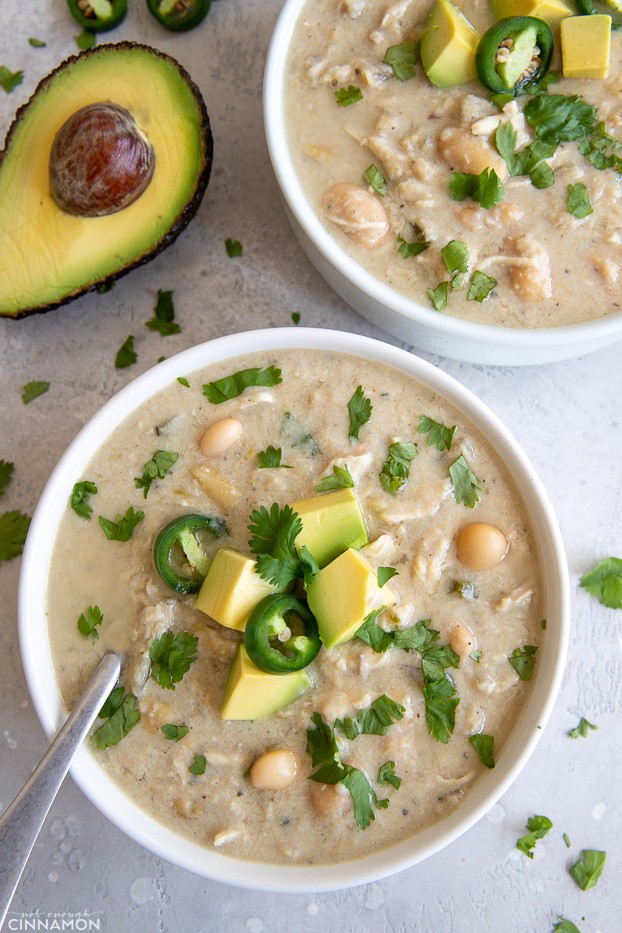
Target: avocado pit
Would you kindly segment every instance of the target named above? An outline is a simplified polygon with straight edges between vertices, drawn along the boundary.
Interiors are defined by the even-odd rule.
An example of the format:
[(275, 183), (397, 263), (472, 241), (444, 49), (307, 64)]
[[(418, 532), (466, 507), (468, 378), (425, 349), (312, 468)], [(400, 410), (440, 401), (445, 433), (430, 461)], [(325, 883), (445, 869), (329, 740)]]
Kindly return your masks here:
[(155, 155), (152, 145), (140, 129), (129, 111), (115, 103), (101, 102), (83, 107), (70, 116), (55, 136), (50, 153), (49, 170), (51, 192), (55, 202), (64, 211), (75, 216), (92, 217), (108, 215), (124, 209), (136, 201), (146, 190), (153, 176), (155, 164)]

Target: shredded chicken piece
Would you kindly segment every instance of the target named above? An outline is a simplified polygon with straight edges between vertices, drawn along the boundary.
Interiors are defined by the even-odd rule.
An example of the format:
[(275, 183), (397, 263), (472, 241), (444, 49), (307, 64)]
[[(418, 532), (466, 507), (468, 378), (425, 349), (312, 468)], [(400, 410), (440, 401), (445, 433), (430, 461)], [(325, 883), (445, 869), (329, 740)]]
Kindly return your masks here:
[(513, 127), (517, 134), (516, 148), (519, 149), (528, 143), (531, 138), (523, 112), (519, 110), (516, 101), (511, 101), (497, 114), (487, 116), (474, 122), (471, 126), (471, 133), (475, 136), (491, 137), (500, 124), (510, 123)]
[(613, 287), (618, 281), (620, 270), (620, 264), (610, 257), (606, 257), (599, 253), (593, 253), (589, 255), (589, 259), (593, 267), (601, 276), (608, 287)]
[(372, 502), (372, 508), (380, 519), (387, 522), (400, 524), (404, 522), (427, 517), (431, 517), (437, 514), (443, 502), (450, 494), (452, 488), (451, 479), (444, 479), (437, 483), (431, 483), (427, 486), (414, 489), (411, 499), (405, 502), (403, 498), (396, 504), (392, 499), (389, 503), (381, 499)]
[(532, 585), (525, 583), (515, 589), (509, 593), (502, 596), (494, 606), (497, 611), (505, 612), (516, 607), (530, 602), (534, 593)]
[(428, 586), (438, 583), (442, 574), (451, 542), (450, 538), (435, 532), (422, 540), (413, 562), (412, 569), (415, 576)]
[(369, 559), (374, 562), (388, 559), (394, 551), (395, 546), (395, 542), (392, 536), (388, 534), (383, 534), (365, 546), (362, 550), (363, 554)]

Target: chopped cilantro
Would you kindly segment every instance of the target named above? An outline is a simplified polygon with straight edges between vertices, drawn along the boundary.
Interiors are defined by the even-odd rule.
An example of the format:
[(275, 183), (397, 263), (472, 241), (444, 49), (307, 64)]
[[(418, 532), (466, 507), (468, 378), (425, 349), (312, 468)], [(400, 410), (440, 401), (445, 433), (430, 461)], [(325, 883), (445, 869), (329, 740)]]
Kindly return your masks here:
[(558, 914), (558, 919), (553, 929), (553, 933), (580, 933), (580, 931), (574, 923)]
[(401, 784), (401, 778), (395, 774), (395, 762), (390, 760), (381, 765), (379, 769), (377, 781), (378, 785), (385, 785), (389, 784), (398, 790)]
[(282, 455), (282, 448), (276, 448), (270, 444), (265, 451), (261, 451), (257, 453), (257, 464), (259, 469), (272, 468), (292, 468), (292, 467), (281, 463)]
[(512, 175), (529, 175), (532, 184), (537, 188), (548, 188), (554, 183), (554, 176), (549, 164), (541, 160), (551, 157), (557, 149), (558, 142), (544, 138), (538, 138), (516, 154), (515, 150), (517, 139), (517, 133), (510, 121), (498, 125), (495, 134), (495, 142), (497, 150), (507, 164), (509, 170)]
[(138, 358), (134, 348), (134, 337), (130, 335), (120, 348), (115, 357), (115, 367), (119, 369), (123, 368), (127, 368), (135, 363)]
[(450, 197), (456, 201), (462, 201), (469, 198), (477, 202), (485, 209), (490, 209), (503, 200), (505, 192), (504, 187), (494, 169), (485, 168), (479, 175), (468, 173), (452, 173), (449, 185)]
[(343, 721), (338, 718), (335, 722), (335, 727), (341, 729), (349, 740), (353, 740), (361, 734), (385, 735), (389, 728), (393, 723), (402, 719), (405, 708), (387, 696), (383, 694), (371, 703), (367, 709), (360, 710), (355, 717), (346, 717)]
[(0, 65), (0, 86), (8, 93), (12, 92), (15, 88), (23, 82), (24, 75), (22, 71), (11, 72), (10, 70), (3, 65)]
[(361, 89), (351, 84), (347, 88), (341, 88), (335, 91), (335, 98), (338, 105), (342, 107), (349, 106), (363, 99), (363, 94)]
[(563, 833), (562, 837), (565, 845), (566, 845), (566, 849), (571, 847), (571, 841), (567, 833)]
[(47, 392), (50, 386), (50, 383), (45, 381), (33, 381), (23, 385), (22, 396), (22, 400), (25, 405), (41, 395)]
[(76, 44), (80, 50), (87, 50), (93, 48), (96, 44), (96, 33), (89, 31), (85, 29), (82, 33), (75, 37)]
[(14, 468), (14, 463), (0, 459), (0, 497), (4, 494), (5, 490), (11, 479)]
[(397, 575), (399, 575), (399, 573), (395, 568), (391, 567), (379, 567), (377, 572), (378, 586), (381, 588), (392, 578)]
[(453, 733), (455, 722), (455, 711), (460, 701), (456, 695), (456, 691), (452, 683), (446, 676), (441, 679), (432, 681), (424, 686), (423, 691), (426, 714), (426, 722), (430, 735), (437, 741), (447, 744)]
[(457, 503), (461, 503), (472, 509), (479, 500), (478, 491), (483, 489), (477, 478), (470, 468), (464, 456), (461, 454), (449, 467), (449, 474), (452, 480), (454, 497)]
[(263, 505), (251, 513), (248, 529), (251, 533), (249, 548), (256, 558), (256, 572), (264, 579), (282, 590), (296, 579), (307, 578), (320, 570), (306, 546), (302, 548), (299, 557), (295, 547), (295, 541), (302, 529), (302, 522), (298, 514), (287, 504), (282, 509), (274, 502), (269, 511)]
[(387, 458), (384, 463), (383, 468), (379, 476), (381, 486), (388, 493), (395, 494), (407, 483), (410, 471), (410, 464), (417, 455), (418, 451), (415, 443), (409, 442), (396, 442), (390, 445)]
[(554, 174), (549, 164), (541, 160), (530, 173), (530, 179), (535, 188), (541, 189), (545, 189), (552, 186), (555, 180)]
[(427, 442), (428, 446), (435, 446), (439, 452), (450, 449), (457, 426), (455, 425), (449, 428), (444, 425), (425, 415), (421, 415), (418, 429), (418, 433), (423, 434), (428, 434)]
[(154, 479), (158, 478), (163, 479), (178, 459), (177, 452), (159, 450), (154, 453), (153, 458), (144, 464), (142, 477), (135, 477), (134, 480), (136, 489), (143, 489), (144, 498), (146, 499)]
[(542, 838), (549, 832), (553, 825), (551, 821), (547, 817), (539, 815), (535, 815), (527, 820), (526, 827), (530, 832), (526, 835), (519, 838), (516, 843), (516, 848), (532, 860), (534, 856), (534, 851), (537, 841)]
[(585, 850), (584, 848), (582, 857), (576, 864), (569, 869), (569, 873), (582, 890), (586, 891), (596, 886), (601, 876), (606, 860), (606, 852), (597, 850)]
[(343, 468), (333, 464), (333, 475), (325, 477), (315, 488), (314, 491), (321, 492), (344, 488), (354, 488), (354, 481), (346, 463)]
[(203, 755), (195, 755), (191, 764), (188, 769), (191, 774), (198, 776), (204, 775), (206, 768), (206, 757)]
[(456, 240), (452, 240), (443, 247), (440, 252), (446, 267), (450, 275), (457, 273), (466, 273), (468, 270), (468, 246), (462, 241)]
[(87, 480), (75, 483), (72, 492), (70, 499), (71, 508), (82, 518), (89, 520), (93, 510), (89, 503), (89, 497), (93, 494), (97, 494), (98, 490), (96, 484)]
[(28, 41), (31, 47), (37, 48), (41, 48), (46, 47), (47, 43), (46, 42), (33, 37), (29, 37)]
[(112, 280), (108, 280), (101, 283), (96, 289), (96, 294), (105, 294), (111, 291), (116, 285), (116, 281)]
[(479, 270), (475, 270), (467, 294), (467, 300), (475, 300), (481, 303), (485, 300), (497, 284), (497, 280)]
[(531, 98), (524, 108), (525, 118), (535, 131), (537, 136), (557, 143), (581, 138), (593, 132), (595, 128), (596, 107), (589, 105), (576, 95), (570, 96), (541, 94)]
[(532, 677), (535, 664), (535, 656), (538, 650), (536, 646), (530, 645), (525, 645), (521, 648), (517, 647), (507, 659), (517, 673), (521, 680), (526, 681), (530, 681)]
[(154, 310), (154, 317), (144, 324), (148, 329), (159, 332), (163, 336), (169, 336), (181, 332), (181, 328), (179, 324), (174, 321), (175, 316), (175, 312), (173, 300), (173, 291), (166, 291), (158, 289), (157, 298)]
[(169, 723), (164, 725), (160, 728), (167, 740), (178, 742), (189, 733), (189, 729), (185, 724), (179, 725)]
[(140, 720), (140, 713), (136, 707), (136, 697), (132, 694), (126, 694), (123, 685), (113, 689), (99, 713), (99, 717), (108, 720), (91, 735), (91, 742), (97, 749), (104, 750), (119, 743)]
[(239, 371), (231, 375), (202, 386), (203, 393), (212, 404), (220, 404), (226, 401), (237, 397), (243, 393), (246, 388), (257, 386), (270, 387), (280, 384), (282, 380), (281, 370), (274, 366), (270, 366), (263, 368), (251, 368)]
[(579, 737), (587, 737), (589, 733), (589, 730), (597, 730), (599, 727), (591, 723), (583, 717), (581, 717), (577, 726), (569, 731), (568, 731), (567, 735), (573, 739), (577, 739)]
[(197, 657), (196, 651), (199, 638), (187, 632), (179, 632), (175, 633), (168, 631), (155, 639), (150, 648), (149, 654), (151, 662), (151, 676), (164, 689), (175, 690), (175, 684), (181, 681), (183, 677)]
[(470, 736), (469, 741), (477, 753), (481, 762), (486, 768), (491, 769), (495, 768), (494, 753), (494, 736), (481, 733)]
[(141, 522), (144, 518), (144, 513), (141, 511), (135, 512), (133, 507), (128, 507), (125, 515), (117, 514), (115, 521), (107, 519), (100, 515), (99, 520), (100, 525), (106, 537), (110, 540), (125, 542), (129, 541), (137, 524)]
[(181, 385), (187, 388), (191, 388), (188, 380), (184, 377), (177, 377), (177, 382)]
[(601, 561), (590, 571), (581, 577), (580, 586), (584, 588), (603, 605), (609, 608), (616, 609), (622, 609), (622, 558), (610, 557)]
[(352, 440), (359, 440), (359, 434), (361, 427), (369, 421), (373, 410), (373, 406), (370, 400), (364, 393), (362, 386), (358, 385), (348, 404), (349, 424), (348, 438)]
[(396, 633), (390, 632), (385, 632), (377, 623), (377, 619), (386, 607), (384, 606), (370, 612), (356, 632), (356, 637), (372, 648), (376, 653), (384, 653), (393, 645)]
[(386, 180), (376, 165), (372, 163), (366, 170), (364, 173), (364, 177), (371, 186), (380, 196), (384, 197), (387, 189), (387, 184)]
[(582, 219), (590, 215), (593, 211), (586, 186), (580, 181), (575, 184), (567, 186), (567, 211), (576, 217)]
[(596, 127), (592, 136), (580, 140), (578, 146), (580, 153), (586, 157), (596, 169), (601, 170), (614, 167), (620, 173), (622, 169), (622, 160), (617, 154), (621, 147), (622, 143), (607, 133), (605, 122), (599, 122)]
[(449, 286), (449, 282), (445, 281), (440, 283), (435, 289), (427, 288), (427, 295), (431, 302), (431, 303), (435, 310), (440, 311), (444, 310), (448, 302)]
[(237, 258), (243, 256), (243, 246), (240, 241), (229, 238), (224, 240), (227, 254), (231, 258)]
[(542, 619), (540, 624), (542, 630), (546, 630), (547, 626), (547, 621), (546, 619)]
[(387, 48), (383, 63), (388, 65), (392, 68), (395, 75), (400, 81), (405, 81), (415, 76), (416, 72), (416, 65), (418, 58), (418, 41), (412, 40)]
[(413, 256), (417, 256), (424, 251), (431, 245), (427, 242), (408, 242), (402, 237), (398, 235), (397, 240), (399, 245), (397, 251), (399, 252), (403, 259), (407, 259)]
[(300, 313), (296, 311), (295, 311), (291, 313), (291, 319), (294, 324), (294, 325), (298, 325), (300, 323), (301, 317)]
[(31, 521), (30, 517), (16, 510), (0, 513), (0, 560), (9, 560), (17, 556), (21, 555), (30, 523)]
[(94, 641), (99, 637), (97, 628), (103, 621), (103, 614), (99, 606), (95, 605), (87, 608), (85, 612), (81, 613), (77, 621), (77, 627), (80, 633), (84, 637), (92, 637)]
[(479, 662), (481, 658), (482, 654), (481, 650), (476, 650), (472, 652), (469, 656), (474, 662), (479, 663)]

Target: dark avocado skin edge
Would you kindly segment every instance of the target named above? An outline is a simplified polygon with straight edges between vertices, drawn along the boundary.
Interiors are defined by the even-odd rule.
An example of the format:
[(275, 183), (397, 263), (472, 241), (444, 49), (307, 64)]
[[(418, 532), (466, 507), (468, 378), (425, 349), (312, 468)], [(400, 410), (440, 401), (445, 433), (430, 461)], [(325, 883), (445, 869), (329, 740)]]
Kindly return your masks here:
[(0, 152), (0, 167), (9, 148), (12, 136), (33, 100), (58, 73), (77, 60), (98, 55), (108, 49), (142, 50), (171, 63), (189, 86), (198, 108), (200, 116), (201, 144), (201, 169), (197, 176), (194, 190), (182, 211), (173, 222), (168, 231), (143, 254), (117, 272), (82, 287), (51, 303), (18, 311), (12, 314), (0, 312), (0, 319), (17, 320), (35, 314), (42, 314), (71, 302), (90, 292), (94, 292), (103, 285), (110, 285), (140, 266), (149, 262), (174, 242), (196, 214), (208, 186), (213, 160), (213, 138), (206, 106), (200, 90), (183, 66), (173, 57), (145, 44), (127, 41), (116, 43), (106, 43), (67, 58), (39, 82), (28, 101), (19, 107), (8, 131), (3, 148)]

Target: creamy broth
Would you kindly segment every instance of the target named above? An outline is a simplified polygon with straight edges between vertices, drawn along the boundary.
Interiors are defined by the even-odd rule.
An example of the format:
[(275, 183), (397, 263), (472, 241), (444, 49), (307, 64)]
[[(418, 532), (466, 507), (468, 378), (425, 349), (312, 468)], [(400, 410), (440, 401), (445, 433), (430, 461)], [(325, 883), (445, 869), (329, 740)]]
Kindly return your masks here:
[[(419, 64), (413, 79), (400, 82), (383, 60), (388, 47), (421, 37), (432, 2), (415, 0), (308, 0), (298, 21), (291, 44), (285, 97), (290, 147), (301, 184), (318, 215), (336, 241), (369, 272), (408, 297), (432, 308), (426, 292), (449, 278), (440, 251), (452, 239), (468, 244), (470, 277), (478, 269), (498, 282), (484, 301), (467, 300), (468, 285), (451, 292), (444, 313), (473, 321), (513, 327), (550, 327), (589, 321), (620, 310), (622, 273), (622, 179), (614, 169), (597, 170), (578, 151), (576, 142), (562, 143), (549, 161), (556, 181), (547, 189), (534, 188), (527, 175), (511, 177), (493, 142), (496, 125), (511, 120), (518, 130), (517, 152), (536, 137), (521, 112), (529, 97), (520, 97), (501, 112), (489, 99), (491, 93), (478, 82), (440, 89), (429, 82)], [(606, 122), (607, 131), (622, 141), (622, 30), (612, 32), (610, 74), (606, 80), (562, 80), (550, 86), (549, 94), (578, 95), (597, 107), (597, 119)], [(504, 200), (487, 211), (471, 200), (452, 201), (448, 188), (452, 172), (479, 174), (484, 166), (494, 168), (505, 184)], [(580, 220), (566, 210), (568, 185), (585, 184), (594, 212)], [(488, 0), (467, 0), (458, 5), (481, 34), (493, 23)], [(380, 198), (362, 176), (373, 163), (387, 181), (386, 195)], [(349, 106), (337, 106), (334, 91), (352, 86), (362, 89), (363, 99)], [(398, 239), (429, 242), (427, 251), (405, 259), (398, 251)], [(551, 69), (562, 70), (556, 51)]]
[[(175, 382), (131, 415), (96, 452), (83, 477), (97, 485), (90, 522), (68, 509), (58, 531), (49, 577), (49, 637), (60, 690), (70, 708), (105, 648), (124, 653), (123, 685), (136, 696), (141, 720), (117, 746), (93, 753), (124, 791), (159, 821), (197, 842), (238, 858), (294, 864), (327, 863), (363, 856), (414, 834), (455, 811), (485, 770), (468, 739), (475, 733), (493, 734), (497, 761), (528, 698), (532, 684), (521, 680), (507, 658), (517, 646), (541, 644), (542, 592), (536, 545), (523, 504), (498, 455), (458, 409), (411, 377), (374, 362), (333, 352), (287, 350), (245, 356), (189, 375), (190, 389)], [(222, 722), (220, 708), (229, 665), (242, 635), (222, 627), (194, 608), (194, 596), (179, 596), (162, 582), (152, 565), (153, 540), (163, 525), (181, 514), (199, 512), (224, 519), (231, 535), (217, 542), (248, 553), (248, 516), (255, 507), (307, 497), (336, 464), (349, 466), (371, 541), (363, 550), (373, 567), (390, 566), (400, 573), (389, 582), (399, 601), (379, 618), (386, 629), (404, 628), (428, 618), (443, 643), (455, 644), (459, 625), (468, 627), (474, 640), (449, 673), (459, 698), (453, 735), (446, 745), (433, 739), (426, 728), (420, 653), (393, 648), (380, 655), (356, 638), (319, 655), (309, 668), (313, 686), (295, 702), (262, 721)], [(342, 760), (363, 770), (378, 792), (391, 800), (366, 830), (357, 828), (348, 791), (307, 780), (312, 768), (304, 745), (314, 710), (332, 725), (335, 719), (355, 715), (383, 693), (404, 706), (404, 716), (383, 736), (365, 735), (341, 745)], [(173, 692), (162, 688), (149, 674), (148, 650), (155, 638), (167, 630), (192, 632), (198, 639), (198, 658)], [(510, 544), (505, 558), (489, 571), (470, 571), (457, 559), (456, 534), (471, 522), (488, 522), (500, 528)], [(217, 407), (202, 396), (201, 385), (244, 368), (270, 365), (282, 368), (281, 385), (251, 389)], [(283, 791), (256, 790), (249, 781), (248, 769), (256, 758), (270, 748), (291, 749), (298, 761), (297, 779)], [(406, 487), (393, 496), (381, 488), (378, 477), (394, 440), (414, 441), (418, 448)], [(198, 443), (208, 425), (228, 416), (241, 420), (242, 435), (222, 456), (203, 458)], [(483, 487), (473, 510), (455, 500), (447, 467), (462, 453)], [(124, 513), (129, 504), (146, 514), (127, 543), (106, 540), (96, 518)], [(133, 483), (157, 449), (178, 452), (179, 460), (162, 480), (155, 480), (145, 500)], [(357, 443), (348, 441), (348, 402), (360, 384), (374, 407)], [(438, 451), (417, 431), (422, 414), (456, 429), (450, 450)], [(97, 603), (104, 615), (98, 640), (82, 637), (76, 627), (78, 615)], [(286, 412), (298, 418), (317, 444), (292, 446), (297, 438), (282, 429)], [(257, 452), (280, 446), (289, 469), (257, 469)], [(402, 782), (399, 789), (377, 786), (378, 767), (391, 759)], [(205, 465), (222, 478), (209, 496), (195, 477)], [(167, 741), (160, 728), (167, 723), (188, 725), (189, 733), (178, 742)], [(466, 599), (453, 591), (455, 581), (472, 582), (478, 598)], [(205, 775), (188, 772), (195, 755), (206, 756)]]

